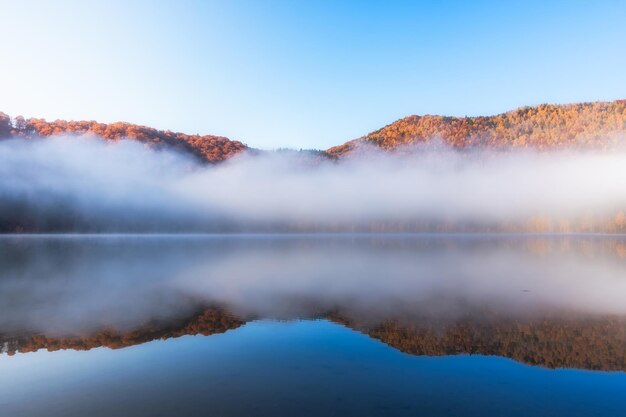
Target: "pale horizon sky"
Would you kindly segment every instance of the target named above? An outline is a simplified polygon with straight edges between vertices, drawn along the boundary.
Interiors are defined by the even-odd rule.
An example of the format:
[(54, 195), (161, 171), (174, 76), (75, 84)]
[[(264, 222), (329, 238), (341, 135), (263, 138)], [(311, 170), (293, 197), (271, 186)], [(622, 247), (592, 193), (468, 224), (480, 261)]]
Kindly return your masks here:
[(77, 120), (123, 121), (189, 133), (224, 135), (259, 148), (327, 148), (363, 135), (410, 114), (438, 114), (454, 116), (498, 114), (524, 105), (626, 99), (626, 1), (415, 2), (319, 1), (106, 1), (0, 1), (3, 20), (0, 35), (5, 42), (0, 64), (0, 110), (14, 116)]

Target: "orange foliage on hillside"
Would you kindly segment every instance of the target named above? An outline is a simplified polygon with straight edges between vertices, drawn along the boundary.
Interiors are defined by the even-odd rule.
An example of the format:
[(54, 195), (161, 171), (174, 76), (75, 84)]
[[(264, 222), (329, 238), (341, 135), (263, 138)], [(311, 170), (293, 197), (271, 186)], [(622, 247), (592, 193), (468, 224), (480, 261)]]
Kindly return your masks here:
[(553, 105), (545, 104), (534, 107), (523, 107), (516, 110), (494, 116), (460, 118), (428, 115), (422, 116), (408, 116), (363, 137), (329, 149), (328, 154), (336, 157), (349, 153), (361, 144), (372, 144), (388, 151), (403, 146), (423, 143), (436, 139), (455, 148), (479, 147), (502, 148), (523, 148), (550, 149), (568, 147), (583, 147), (602, 148), (614, 145), (620, 138), (626, 138), (626, 99), (610, 102), (583, 103), (564, 105)]
[(120, 122), (106, 124), (93, 121), (72, 121), (58, 120), (51, 122), (35, 118), (25, 119), (19, 115), (13, 120), (7, 115), (0, 112), (0, 138), (14, 136), (28, 138), (65, 134), (74, 135), (94, 135), (108, 140), (115, 141), (126, 138), (141, 142), (151, 147), (172, 147), (192, 154), (204, 161), (211, 162), (218, 162), (229, 158), (242, 151), (246, 150), (247, 146), (238, 141), (233, 141), (224, 137), (209, 135), (190, 135), (169, 131), (163, 131), (144, 126)]
[[(371, 144), (386, 150), (392, 150), (403, 146), (429, 142), (434, 139), (456, 148), (480, 147), (553, 149), (567, 147), (582, 147), (603, 148), (611, 146), (626, 136), (626, 99), (610, 102), (601, 102), (560, 105), (545, 104), (533, 107), (523, 107), (516, 110), (494, 116), (466, 117), (462, 118), (428, 115), (420, 116), (414, 115), (406, 117), (365, 136), (328, 149), (323, 155), (338, 157), (349, 153), (362, 144)], [(57, 120), (49, 123), (43, 119), (17, 117), (13, 120), (7, 115), (0, 112), (0, 138), (12, 136), (30, 137), (60, 134), (93, 134), (112, 141), (127, 138), (137, 140), (151, 146), (172, 146), (189, 152), (209, 162), (222, 161), (248, 148), (243, 143), (212, 135), (190, 135), (121, 122), (106, 124), (93, 121), (71, 121)]]

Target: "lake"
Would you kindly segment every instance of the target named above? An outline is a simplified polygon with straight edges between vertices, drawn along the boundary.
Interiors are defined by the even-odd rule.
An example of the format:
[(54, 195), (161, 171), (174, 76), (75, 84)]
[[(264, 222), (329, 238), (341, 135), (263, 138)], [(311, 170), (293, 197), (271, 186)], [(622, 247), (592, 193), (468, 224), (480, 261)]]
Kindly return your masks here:
[(626, 237), (603, 235), (525, 235), (431, 234), (403, 235), (258, 235), (7, 235), (0, 237), (0, 416), (6, 416), (333, 416), (626, 416)]

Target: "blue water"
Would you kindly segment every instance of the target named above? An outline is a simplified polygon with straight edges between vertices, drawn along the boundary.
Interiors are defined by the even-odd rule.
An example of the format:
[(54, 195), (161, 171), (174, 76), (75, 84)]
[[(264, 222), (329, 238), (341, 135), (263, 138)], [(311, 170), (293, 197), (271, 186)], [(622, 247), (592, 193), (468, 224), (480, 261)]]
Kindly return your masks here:
[(328, 321), (314, 320), (284, 322), (260, 320), (222, 334), (207, 336), (187, 336), (116, 350), (99, 348), (88, 351), (65, 351), (18, 354), (12, 357), (0, 356), (0, 415), (16, 417), (79, 416), (290, 416), (552, 416), (626, 416), (626, 373), (571, 370), (552, 370), (524, 365), (509, 359), (484, 356), (467, 356), (417, 357), (402, 353), (365, 335)]

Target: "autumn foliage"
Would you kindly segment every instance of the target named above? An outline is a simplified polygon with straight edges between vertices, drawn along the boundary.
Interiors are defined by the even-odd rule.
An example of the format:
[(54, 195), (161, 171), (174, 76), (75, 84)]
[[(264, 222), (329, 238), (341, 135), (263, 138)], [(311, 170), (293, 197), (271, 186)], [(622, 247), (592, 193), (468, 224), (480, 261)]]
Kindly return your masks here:
[(454, 148), (484, 147), (495, 148), (531, 148), (536, 149), (577, 148), (605, 148), (613, 145), (626, 137), (626, 99), (610, 102), (583, 103), (564, 105), (553, 105), (545, 104), (534, 107), (523, 107), (516, 110), (494, 116), (468, 117), (420, 116), (414, 115), (408, 116), (363, 137), (329, 149), (327, 154), (337, 157), (347, 154), (354, 150), (361, 144), (371, 144), (386, 150), (438, 140)]
[(224, 137), (209, 135), (191, 135), (169, 131), (163, 131), (144, 126), (120, 122), (106, 124), (93, 121), (72, 121), (58, 120), (51, 122), (35, 118), (25, 119), (19, 115), (13, 120), (7, 115), (0, 112), (0, 139), (12, 136), (27, 138), (44, 137), (55, 135), (91, 135), (100, 137), (106, 140), (117, 141), (125, 138), (138, 141), (152, 147), (169, 147), (193, 154), (201, 160), (208, 162), (218, 162), (229, 158), (247, 149), (246, 145), (238, 141), (233, 141)]
[[(387, 150), (438, 140), (454, 148), (486, 147), (493, 148), (521, 148), (548, 149), (580, 147), (587, 148), (605, 148), (614, 145), (626, 136), (626, 99), (610, 102), (600, 102), (559, 105), (544, 104), (533, 107), (524, 107), (494, 116), (466, 117), (452, 117), (429, 115), (420, 116), (414, 115), (406, 117), (362, 137), (328, 149), (324, 154), (333, 158), (345, 155), (356, 149), (361, 144), (369, 144)], [(80, 135), (85, 134), (96, 135), (108, 140), (133, 139), (154, 147), (169, 146), (189, 152), (208, 162), (222, 161), (248, 148), (243, 143), (223, 137), (210, 135), (191, 135), (169, 131), (162, 131), (149, 127), (121, 122), (106, 124), (93, 121), (72, 121), (58, 120), (51, 122), (35, 118), (25, 119), (20, 116), (13, 119), (0, 111), (0, 138), (14, 136), (29, 138), (66, 134)]]
[[(324, 151), (309, 151), (299, 152), (284, 150), (276, 152), (289, 153), (304, 164), (316, 165), (328, 158), (339, 160), (358, 149), (361, 145), (389, 151), (426, 143), (437, 142), (458, 150), (475, 148), (498, 149), (529, 149), (545, 150), (579, 148), (607, 149), (626, 144), (626, 99), (617, 101), (555, 105), (544, 104), (534, 107), (525, 107), (499, 115), (475, 117), (409, 116), (362, 137)], [(108, 141), (134, 140), (153, 148), (168, 148), (190, 153), (205, 162), (214, 163), (223, 161), (244, 151), (255, 151), (240, 142), (223, 137), (208, 135), (190, 135), (122, 122), (107, 124), (90, 121), (70, 121), (58, 120), (50, 122), (43, 119), (18, 117), (12, 118), (0, 111), (0, 138), (19, 137), (26, 139), (56, 135), (93, 135)], [(571, 218), (559, 218), (546, 213), (536, 213), (522, 222), (503, 222), (483, 224), (463, 224), (434, 222), (430, 219), (416, 219), (412, 222), (383, 219), (362, 224), (357, 222), (341, 224), (332, 221), (322, 224), (274, 224), (253, 226), (251, 231), (414, 232), (509, 232), (594, 233), (599, 232), (624, 233), (626, 229), (626, 208), (617, 206), (613, 211), (602, 213), (581, 213)], [(48, 229), (32, 222), (33, 214), (22, 206), (15, 206), (9, 219), (0, 219), (0, 232), (16, 232), (50, 230), (63, 230), (82, 225), (79, 215), (72, 214), (69, 221), (56, 221)]]

